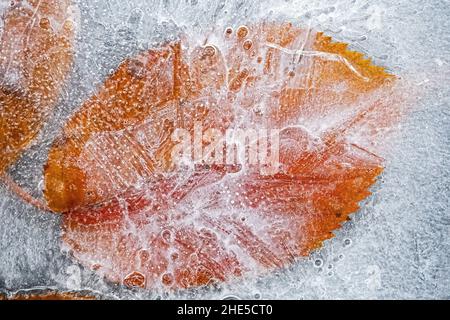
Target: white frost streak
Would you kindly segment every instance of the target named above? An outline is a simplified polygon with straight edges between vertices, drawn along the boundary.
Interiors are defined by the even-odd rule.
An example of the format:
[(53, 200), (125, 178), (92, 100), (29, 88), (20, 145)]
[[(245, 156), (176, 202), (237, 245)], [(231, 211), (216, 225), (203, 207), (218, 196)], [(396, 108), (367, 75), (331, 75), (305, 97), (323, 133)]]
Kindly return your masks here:
[(367, 82), (371, 79), (364, 76), (359, 72), (356, 69), (347, 59), (337, 54), (330, 53), (321, 51), (316, 51), (294, 50), (288, 49), (273, 43), (267, 42), (266, 45), (271, 48), (279, 50), (287, 54), (294, 55), (301, 55), (306, 56), (323, 58), (330, 61), (336, 61), (340, 62), (344, 64), (357, 76)]

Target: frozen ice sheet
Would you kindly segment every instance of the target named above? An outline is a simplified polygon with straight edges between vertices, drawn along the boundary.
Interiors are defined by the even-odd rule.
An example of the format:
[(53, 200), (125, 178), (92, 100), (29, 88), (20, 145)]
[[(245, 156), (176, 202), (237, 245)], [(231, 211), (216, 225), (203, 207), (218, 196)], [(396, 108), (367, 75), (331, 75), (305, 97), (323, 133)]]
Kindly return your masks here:
[[(350, 43), (352, 48), (368, 54), (378, 64), (403, 77), (420, 95), (407, 119), (402, 123), (401, 132), (387, 157), (386, 170), (374, 189), (374, 194), (365, 201), (362, 209), (319, 250), (290, 266), (266, 276), (256, 276), (206, 289), (164, 294), (163, 298), (185, 297), (190, 298), (282, 298), (300, 299), (323, 298), (450, 298), (450, 108), (450, 56), (450, 7), (448, 1), (368, 1), (364, 0), (296, 1), (208, 1), (180, 0), (176, 1), (114, 0), (79, 1), (75, 70), (65, 89), (57, 110), (38, 139), (11, 170), (11, 175), (38, 196), (42, 187), (42, 165), (45, 161), (50, 144), (59, 129), (78, 106), (89, 97), (122, 60), (182, 32), (189, 34), (205, 34), (218, 26), (223, 27), (265, 19), (288, 20), (324, 31), (338, 40)], [(62, 290), (89, 290), (109, 298), (158, 298), (161, 292), (128, 290), (111, 284), (79, 265), (60, 249), (60, 218), (54, 215), (43, 213), (23, 203), (2, 187), (0, 194), (0, 292), (12, 292), (42, 287), (56, 288)], [(2, 6), (9, 1), (0, 0)]]

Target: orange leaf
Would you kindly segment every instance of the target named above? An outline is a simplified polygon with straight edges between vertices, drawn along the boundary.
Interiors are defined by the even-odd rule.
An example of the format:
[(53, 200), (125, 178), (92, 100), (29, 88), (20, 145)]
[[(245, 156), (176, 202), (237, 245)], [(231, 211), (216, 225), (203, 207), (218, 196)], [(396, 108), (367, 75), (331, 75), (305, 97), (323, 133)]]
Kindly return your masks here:
[(79, 292), (63, 292), (51, 290), (32, 290), (34, 291), (17, 293), (13, 295), (9, 296), (4, 296), (0, 295), (0, 300), (34, 300), (38, 301), (43, 300), (55, 301), (62, 300), (95, 300), (96, 298), (94, 296)]
[(0, 61), (0, 174), (4, 172), (10, 164), (14, 162), (22, 152), (36, 136), (42, 126), (43, 122), (56, 102), (68, 73), (73, 59), (73, 41), (74, 35), (73, 24), (69, 19), (70, 1), (44, 0), (40, 1), (31, 0), (27, 1), (13, 1), (3, 16), (4, 26), (1, 34)]
[[(362, 54), (347, 50), (345, 44), (333, 42), (321, 33), (295, 27), (290, 24), (267, 24), (263, 23), (210, 37), (211, 41), (198, 45), (185, 39), (142, 54), (121, 64), (96, 95), (84, 104), (68, 123), (51, 150), (45, 171), (46, 197), (52, 209), (64, 213), (64, 241), (77, 259), (113, 280), (130, 286), (186, 288), (206, 284), (212, 281), (225, 281), (251, 271), (280, 267), (320, 246), (359, 206), (359, 202), (370, 194), (369, 189), (382, 171), (382, 159), (367, 149), (379, 138), (378, 131), (396, 121), (400, 110), (394, 85), (395, 78), (365, 59)], [(221, 133), (228, 129), (278, 129), (280, 133), (280, 170), (277, 174), (263, 175), (258, 168), (216, 165), (174, 170), (171, 154), (175, 144), (169, 139), (175, 128), (183, 128), (194, 134), (197, 122), (203, 123), (203, 130), (216, 127)]]

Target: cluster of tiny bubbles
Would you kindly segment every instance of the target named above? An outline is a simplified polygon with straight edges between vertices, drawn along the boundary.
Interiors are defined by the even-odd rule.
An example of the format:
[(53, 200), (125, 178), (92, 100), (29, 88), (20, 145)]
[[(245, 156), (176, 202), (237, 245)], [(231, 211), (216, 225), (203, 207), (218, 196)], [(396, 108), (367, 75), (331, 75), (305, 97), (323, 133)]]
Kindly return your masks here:
[(331, 264), (330, 263), (327, 267), (328, 271), (328, 276), (332, 276), (334, 275), (333, 271), (333, 267), (335, 267)]

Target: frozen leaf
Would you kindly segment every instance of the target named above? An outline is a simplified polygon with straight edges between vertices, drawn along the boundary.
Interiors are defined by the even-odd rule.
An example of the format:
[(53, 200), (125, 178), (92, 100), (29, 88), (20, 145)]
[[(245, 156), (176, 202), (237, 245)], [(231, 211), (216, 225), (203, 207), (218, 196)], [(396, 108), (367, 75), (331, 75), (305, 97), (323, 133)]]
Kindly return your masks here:
[[(72, 117), (51, 149), (45, 170), (46, 198), (51, 208), (64, 214), (64, 241), (77, 259), (113, 280), (130, 286), (186, 288), (231, 279), (252, 270), (265, 270), (280, 267), (320, 246), (358, 207), (359, 202), (370, 194), (369, 189), (383, 169), (381, 158), (366, 148), (380, 138), (378, 132), (396, 120), (400, 111), (394, 77), (364, 58), (362, 54), (347, 49), (345, 44), (333, 42), (321, 33), (295, 27), (291, 24), (263, 24), (226, 29), (223, 33), (209, 36), (203, 43), (192, 43), (186, 35), (181, 40), (147, 52), (124, 62), (89, 101)], [(194, 134), (197, 122), (203, 123), (203, 134), (208, 128), (227, 129), (278, 129), (280, 133), (279, 172), (268, 175), (253, 167), (215, 165), (174, 169), (171, 156), (175, 144), (170, 138), (176, 127)]]
[(14, 294), (10, 296), (4, 297), (0, 295), (0, 300), (48, 300), (52, 301), (65, 300), (95, 300), (96, 297), (88, 295), (84, 293), (78, 292), (65, 292), (50, 290), (34, 290), (27, 292), (27, 291)]
[(74, 25), (71, 17), (73, 8), (69, 0), (62, 1), (50, 0), (37, 1), (33, 0), (13, 0), (2, 16), (3, 29), (0, 33), (1, 40), (0, 53), (0, 150), (0, 173), (4, 172), (10, 164), (14, 162), (20, 154), (30, 143), (38, 133), (46, 117), (55, 105), (71, 66), (73, 55)]

